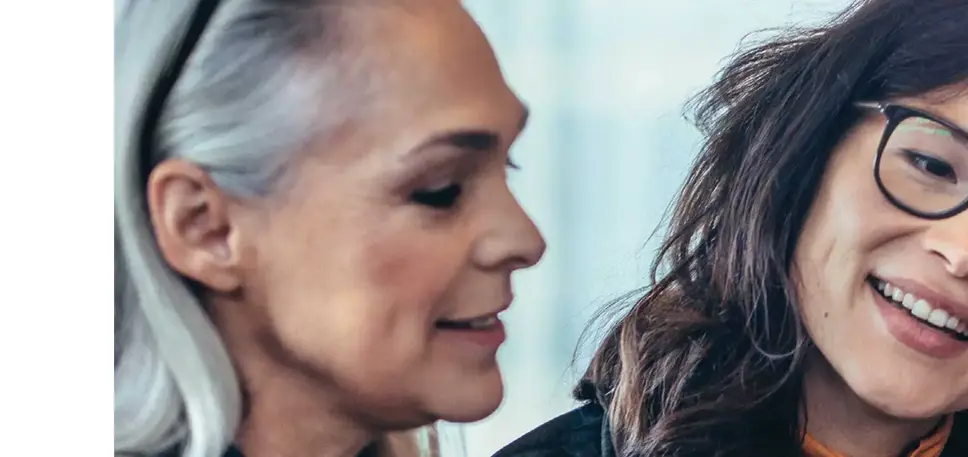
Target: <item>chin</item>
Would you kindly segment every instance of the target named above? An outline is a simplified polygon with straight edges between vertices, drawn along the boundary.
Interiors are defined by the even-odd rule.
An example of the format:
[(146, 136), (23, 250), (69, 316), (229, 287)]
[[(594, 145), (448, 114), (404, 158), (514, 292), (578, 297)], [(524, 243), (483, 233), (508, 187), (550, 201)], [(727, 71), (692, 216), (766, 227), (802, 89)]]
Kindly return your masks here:
[(958, 401), (947, 396), (942, 392), (932, 395), (922, 393), (918, 395), (893, 396), (886, 395), (866, 401), (873, 406), (888, 416), (903, 419), (914, 420), (934, 418), (963, 410), (965, 406), (963, 401)]
[(918, 387), (913, 383), (906, 385), (898, 385), (894, 383), (875, 382), (871, 383), (857, 383), (850, 387), (863, 402), (885, 415), (894, 418), (908, 420), (915, 420), (935, 418), (958, 410), (952, 398), (942, 390), (926, 391)]
[(897, 399), (876, 399), (873, 401), (866, 401), (887, 416), (899, 419), (912, 420), (928, 419), (938, 417), (953, 412), (950, 408), (940, 405), (934, 405), (915, 400), (916, 401), (900, 401)]
[(446, 387), (442, 386), (437, 390), (436, 397), (433, 402), (435, 415), (441, 420), (456, 423), (465, 423), (483, 420), (495, 412), (501, 405), (504, 395), (504, 386), (499, 374), (495, 376), (483, 376), (458, 387)]

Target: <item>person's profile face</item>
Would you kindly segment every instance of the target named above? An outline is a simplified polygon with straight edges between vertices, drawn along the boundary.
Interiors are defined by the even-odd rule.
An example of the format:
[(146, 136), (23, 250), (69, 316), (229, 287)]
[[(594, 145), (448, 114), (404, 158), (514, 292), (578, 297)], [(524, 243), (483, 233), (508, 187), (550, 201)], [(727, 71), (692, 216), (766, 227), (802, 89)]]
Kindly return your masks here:
[[(892, 204), (878, 187), (872, 168), (887, 120), (878, 112), (866, 117), (835, 149), (797, 247), (795, 272), (800, 283), (800, 306), (810, 336), (831, 367), (862, 400), (891, 415), (907, 418), (927, 418), (968, 408), (968, 334), (964, 333), (968, 322), (968, 212), (937, 220), (916, 217)], [(890, 136), (880, 159), (882, 181), (912, 204), (928, 205), (946, 195), (968, 183), (968, 156), (942, 161), (955, 152), (962, 153), (958, 138), (932, 122), (912, 119)], [(963, 129), (968, 127), (968, 94), (951, 97), (918, 97), (894, 102), (925, 111)]]
[[(348, 24), (361, 30), (353, 39), (366, 73), (366, 82), (369, 92), (354, 120), (343, 127), (336, 138), (320, 142), (297, 165), (282, 195), (266, 203), (257, 236), (251, 239), (253, 282), (264, 308), (265, 338), (298, 363), (305, 375), (338, 390), (347, 408), (387, 423), (422, 423), (430, 419), (469, 421), (484, 418), (500, 405), (503, 389), (495, 357), (504, 330), (489, 317), (504, 309), (512, 300), (511, 272), (537, 263), (544, 250), (544, 239), (508, 189), (509, 149), (524, 126), (528, 111), (506, 84), (484, 35), (456, 1), (421, 1), (398, 7), (361, 6), (347, 15)], [(464, 321), (477, 316), (486, 317), (472, 324)]]

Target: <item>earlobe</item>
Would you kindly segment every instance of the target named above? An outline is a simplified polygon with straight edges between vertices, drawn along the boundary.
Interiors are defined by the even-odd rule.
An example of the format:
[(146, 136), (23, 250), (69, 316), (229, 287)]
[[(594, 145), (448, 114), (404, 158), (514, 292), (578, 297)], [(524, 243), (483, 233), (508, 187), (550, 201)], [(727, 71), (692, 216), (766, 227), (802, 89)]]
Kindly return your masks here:
[(193, 164), (180, 160), (165, 160), (152, 171), (147, 184), (148, 209), (153, 231), (163, 258), (173, 270), (217, 292), (232, 292), (239, 288), (241, 284), (238, 230), (229, 216), (229, 201), (204, 170)]

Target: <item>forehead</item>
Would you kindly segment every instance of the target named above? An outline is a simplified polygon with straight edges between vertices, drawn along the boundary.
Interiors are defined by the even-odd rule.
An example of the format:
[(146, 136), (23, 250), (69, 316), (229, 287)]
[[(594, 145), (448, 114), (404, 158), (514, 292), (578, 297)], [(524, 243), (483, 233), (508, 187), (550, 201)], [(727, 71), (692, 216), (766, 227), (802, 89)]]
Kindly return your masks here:
[(521, 103), (507, 85), (491, 48), (480, 28), (455, 0), (407, 0), (394, 2), (365, 2), (349, 7), (345, 18), (350, 32), (349, 43), (361, 56), (363, 74), (368, 88), (368, 109), (364, 119), (382, 124), (388, 128), (404, 122), (410, 129), (429, 128), (459, 128), (468, 124), (500, 131), (516, 129), (522, 112)]
[(946, 120), (965, 131), (968, 131), (968, 84), (955, 88), (948, 88), (944, 90), (922, 96), (906, 98), (897, 100), (898, 103), (925, 111)]

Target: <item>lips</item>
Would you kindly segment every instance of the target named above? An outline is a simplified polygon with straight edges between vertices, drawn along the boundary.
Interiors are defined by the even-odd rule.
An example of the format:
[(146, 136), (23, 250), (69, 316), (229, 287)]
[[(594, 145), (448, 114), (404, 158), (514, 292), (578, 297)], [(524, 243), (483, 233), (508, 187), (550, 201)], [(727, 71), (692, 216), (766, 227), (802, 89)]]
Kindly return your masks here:
[(500, 323), (496, 313), (465, 319), (446, 319), (438, 320), (435, 324), (438, 329), (447, 330), (476, 330), (485, 331), (495, 329)]
[(944, 303), (937, 296), (925, 297), (933, 294), (917, 286), (910, 284), (899, 285), (897, 280), (884, 280), (871, 276), (867, 280), (873, 288), (890, 303), (902, 310), (922, 324), (944, 333), (953, 338), (960, 341), (968, 341), (968, 332), (962, 310), (955, 310), (950, 303)]
[(509, 308), (513, 300), (513, 295), (509, 293), (499, 309), (493, 309), (489, 312), (468, 317), (449, 317), (438, 319), (435, 323), (435, 327), (442, 330), (461, 330), (492, 331), (502, 327), (502, 323), (498, 315)]
[(442, 319), (435, 322), (438, 336), (446, 339), (449, 345), (457, 350), (467, 350), (472, 347), (475, 353), (482, 347), (489, 358), (494, 356), (495, 352), (505, 341), (506, 335), (503, 323), (497, 316), (499, 311), (470, 318), (452, 318)]

